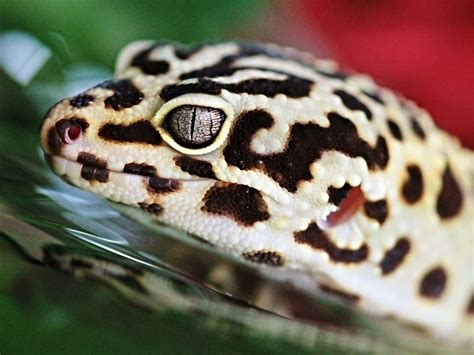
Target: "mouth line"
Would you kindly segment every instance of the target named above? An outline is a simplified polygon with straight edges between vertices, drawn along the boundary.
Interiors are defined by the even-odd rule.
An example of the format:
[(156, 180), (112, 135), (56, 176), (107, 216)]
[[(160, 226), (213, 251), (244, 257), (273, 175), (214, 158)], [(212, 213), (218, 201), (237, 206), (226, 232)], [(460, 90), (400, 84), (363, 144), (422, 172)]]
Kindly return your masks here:
[[(52, 159), (59, 159), (64, 164), (78, 167), (79, 165), (81, 168), (81, 177), (87, 180), (97, 180), (100, 182), (106, 182), (105, 178), (110, 173), (117, 174), (121, 176), (133, 178), (145, 178), (151, 187), (156, 187), (157, 189), (168, 188), (174, 188), (177, 184), (184, 183), (202, 182), (211, 181), (220, 181), (209, 178), (198, 178), (186, 179), (161, 177), (154, 173), (145, 172), (143, 173), (134, 173), (115, 170), (107, 168), (106, 164), (100, 161), (99, 159), (94, 161), (79, 161), (71, 159), (61, 155), (44, 153), (46, 161), (53, 171), (57, 171)], [(64, 173), (60, 175), (68, 175)]]

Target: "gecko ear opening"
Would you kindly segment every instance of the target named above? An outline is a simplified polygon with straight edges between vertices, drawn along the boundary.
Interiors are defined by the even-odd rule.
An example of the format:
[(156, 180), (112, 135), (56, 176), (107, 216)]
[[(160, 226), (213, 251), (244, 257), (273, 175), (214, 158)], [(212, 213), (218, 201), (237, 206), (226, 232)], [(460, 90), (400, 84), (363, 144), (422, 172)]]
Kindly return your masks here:
[(328, 215), (325, 224), (328, 228), (332, 228), (345, 222), (349, 219), (363, 206), (365, 199), (364, 195), (360, 187), (352, 187), (349, 191), (346, 196), (341, 202), (338, 209)]

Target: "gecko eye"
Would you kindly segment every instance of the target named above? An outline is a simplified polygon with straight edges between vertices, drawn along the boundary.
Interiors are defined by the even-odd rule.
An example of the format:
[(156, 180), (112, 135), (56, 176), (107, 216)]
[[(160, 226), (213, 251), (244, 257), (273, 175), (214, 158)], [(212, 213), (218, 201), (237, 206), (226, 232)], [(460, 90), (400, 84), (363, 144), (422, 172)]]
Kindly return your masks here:
[(225, 142), (229, 134), (231, 126), (235, 116), (234, 108), (230, 103), (219, 96), (204, 94), (193, 93), (179, 96), (163, 104), (159, 109), (151, 120), (152, 125), (157, 129), (164, 142), (174, 149), (181, 153), (188, 155), (200, 155), (209, 153), (215, 150)]
[(365, 199), (364, 195), (360, 187), (354, 187), (349, 190), (346, 196), (341, 202), (337, 210), (329, 214), (326, 220), (326, 226), (330, 228), (339, 225), (343, 223), (353, 216), (361, 207), (364, 203)]
[(222, 110), (210, 107), (187, 105), (183, 105), (172, 110), (168, 113), (164, 121), (163, 126), (177, 143), (182, 146), (188, 148), (200, 148), (205, 147), (212, 143), (219, 133), (226, 116)]

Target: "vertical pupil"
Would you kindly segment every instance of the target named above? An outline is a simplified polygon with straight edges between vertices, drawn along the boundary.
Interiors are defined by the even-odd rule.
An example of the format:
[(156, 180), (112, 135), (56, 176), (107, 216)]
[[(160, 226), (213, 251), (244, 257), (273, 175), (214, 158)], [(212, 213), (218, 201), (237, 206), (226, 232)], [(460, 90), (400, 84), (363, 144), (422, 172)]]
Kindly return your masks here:
[(168, 114), (168, 118), (165, 124), (175, 140), (182, 145), (188, 147), (201, 147), (211, 143), (218, 134), (225, 118), (225, 114), (221, 110), (213, 108), (200, 106), (184, 105), (173, 110)]

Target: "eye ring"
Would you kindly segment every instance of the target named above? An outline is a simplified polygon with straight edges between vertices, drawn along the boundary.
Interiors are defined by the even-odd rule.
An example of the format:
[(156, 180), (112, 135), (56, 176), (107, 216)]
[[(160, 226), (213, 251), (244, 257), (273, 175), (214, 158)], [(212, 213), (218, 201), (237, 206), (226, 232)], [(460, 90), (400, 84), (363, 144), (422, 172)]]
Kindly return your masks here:
[(160, 134), (164, 141), (170, 146), (181, 153), (191, 155), (202, 155), (213, 151), (223, 144), (230, 130), (231, 124), (234, 118), (234, 110), (231, 104), (221, 97), (204, 94), (185, 94), (165, 103), (157, 112), (151, 121)]
[(214, 108), (201, 106), (183, 105), (175, 108), (168, 113), (163, 123), (163, 128), (167, 129), (174, 140), (182, 146), (191, 149), (202, 148), (206, 147), (212, 143), (218, 135), (226, 116), (222, 110)]

